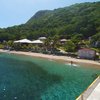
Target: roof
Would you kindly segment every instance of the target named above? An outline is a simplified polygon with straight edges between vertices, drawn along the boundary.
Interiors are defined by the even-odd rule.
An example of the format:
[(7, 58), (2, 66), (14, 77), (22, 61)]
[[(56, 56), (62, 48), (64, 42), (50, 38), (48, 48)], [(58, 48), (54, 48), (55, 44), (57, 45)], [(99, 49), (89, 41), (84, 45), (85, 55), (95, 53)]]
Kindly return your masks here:
[(44, 40), (48, 38), (45, 37), (40, 37), (37, 39)]
[(44, 43), (40, 40), (35, 40), (30, 43), (38, 44), (42, 44)]
[(62, 42), (66, 42), (68, 40), (64, 39), (59, 40)]
[(31, 43), (31, 41), (27, 39), (24, 39), (20, 40), (14, 41), (14, 43)]
[(96, 51), (89, 48), (83, 48), (79, 50), (90, 51)]

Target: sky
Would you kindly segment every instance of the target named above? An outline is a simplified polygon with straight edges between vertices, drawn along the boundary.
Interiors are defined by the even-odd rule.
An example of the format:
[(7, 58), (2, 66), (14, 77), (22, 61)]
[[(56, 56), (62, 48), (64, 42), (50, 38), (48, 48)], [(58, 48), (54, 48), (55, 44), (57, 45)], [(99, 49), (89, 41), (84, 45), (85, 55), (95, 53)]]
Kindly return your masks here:
[(95, 2), (100, 0), (0, 0), (0, 28), (4, 28), (9, 27), (16, 25), (18, 25), (26, 23), (37, 11), (42, 10), (52, 10), (58, 8), (69, 6), (76, 3), (89, 2)]

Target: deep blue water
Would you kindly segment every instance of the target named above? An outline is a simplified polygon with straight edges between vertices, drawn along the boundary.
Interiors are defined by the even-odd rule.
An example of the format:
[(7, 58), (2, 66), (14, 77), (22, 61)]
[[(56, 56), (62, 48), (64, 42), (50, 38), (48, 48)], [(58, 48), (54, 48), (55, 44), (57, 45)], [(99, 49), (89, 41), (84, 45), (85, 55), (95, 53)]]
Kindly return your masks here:
[(100, 74), (100, 69), (89, 67), (84, 67), (77, 65), (79, 66), (74, 66), (68, 65), (64, 63), (53, 61), (47, 59), (35, 58), (27, 56), (16, 55), (12, 54), (0, 53), (0, 100), (75, 100), (75, 98), (81, 94), (91, 83), (94, 80), (93, 75), (98, 74)]

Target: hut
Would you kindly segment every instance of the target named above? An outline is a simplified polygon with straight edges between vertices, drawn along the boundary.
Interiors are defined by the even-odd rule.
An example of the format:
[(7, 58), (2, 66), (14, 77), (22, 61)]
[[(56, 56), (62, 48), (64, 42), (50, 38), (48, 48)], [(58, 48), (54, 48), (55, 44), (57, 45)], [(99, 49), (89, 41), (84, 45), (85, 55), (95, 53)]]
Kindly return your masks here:
[(31, 43), (31, 41), (27, 39), (24, 39), (20, 40), (14, 41), (14, 43)]
[(40, 40), (35, 40), (30, 43), (34, 44), (42, 44), (44, 43)]

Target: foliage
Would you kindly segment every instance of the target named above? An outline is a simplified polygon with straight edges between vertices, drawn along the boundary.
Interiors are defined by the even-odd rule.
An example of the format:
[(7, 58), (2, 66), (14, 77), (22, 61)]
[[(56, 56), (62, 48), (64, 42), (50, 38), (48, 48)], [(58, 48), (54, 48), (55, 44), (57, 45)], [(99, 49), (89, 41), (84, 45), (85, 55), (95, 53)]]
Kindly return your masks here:
[(3, 49), (4, 47), (4, 45), (2, 44), (0, 44), (0, 49)]
[(90, 41), (93, 47), (95, 47), (100, 49), (100, 33), (97, 34), (91, 37), (91, 41)]
[(100, 33), (97, 34), (93, 36), (92, 35), (91, 42), (100, 41)]
[(74, 35), (71, 39), (75, 44), (79, 44), (79, 42), (83, 40), (83, 35), (81, 34), (78, 34)]
[(67, 41), (64, 47), (66, 48), (64, 49), (68, 52), (75, 52), (76, 48), (75, 50), (76, 47), (75, 44), (71, 41)]
[(72, 37), (76, 34), (82, 34), (84, 38), (85, 39), (86, 39), (91, 36), (95, 35), (100, 32), (100, 2), (95, 2), (91, 3), (85, 3), (77, 4), (67, 7), (57, 9), (53, 10), (49, 10), (41, 11), (37, 12), (27, 23), (17, 26), (10, 27), (2, 29), (0, 27), (0, 41), (2, 41), (7, 40), (5, 41), (12, 40), (16, 40), (24, 38), (32, 39), (36, 39), (41, 36), (52, 37), (55, 35), (63, 36), (67, 38), (67, 37), (71, 38)]

